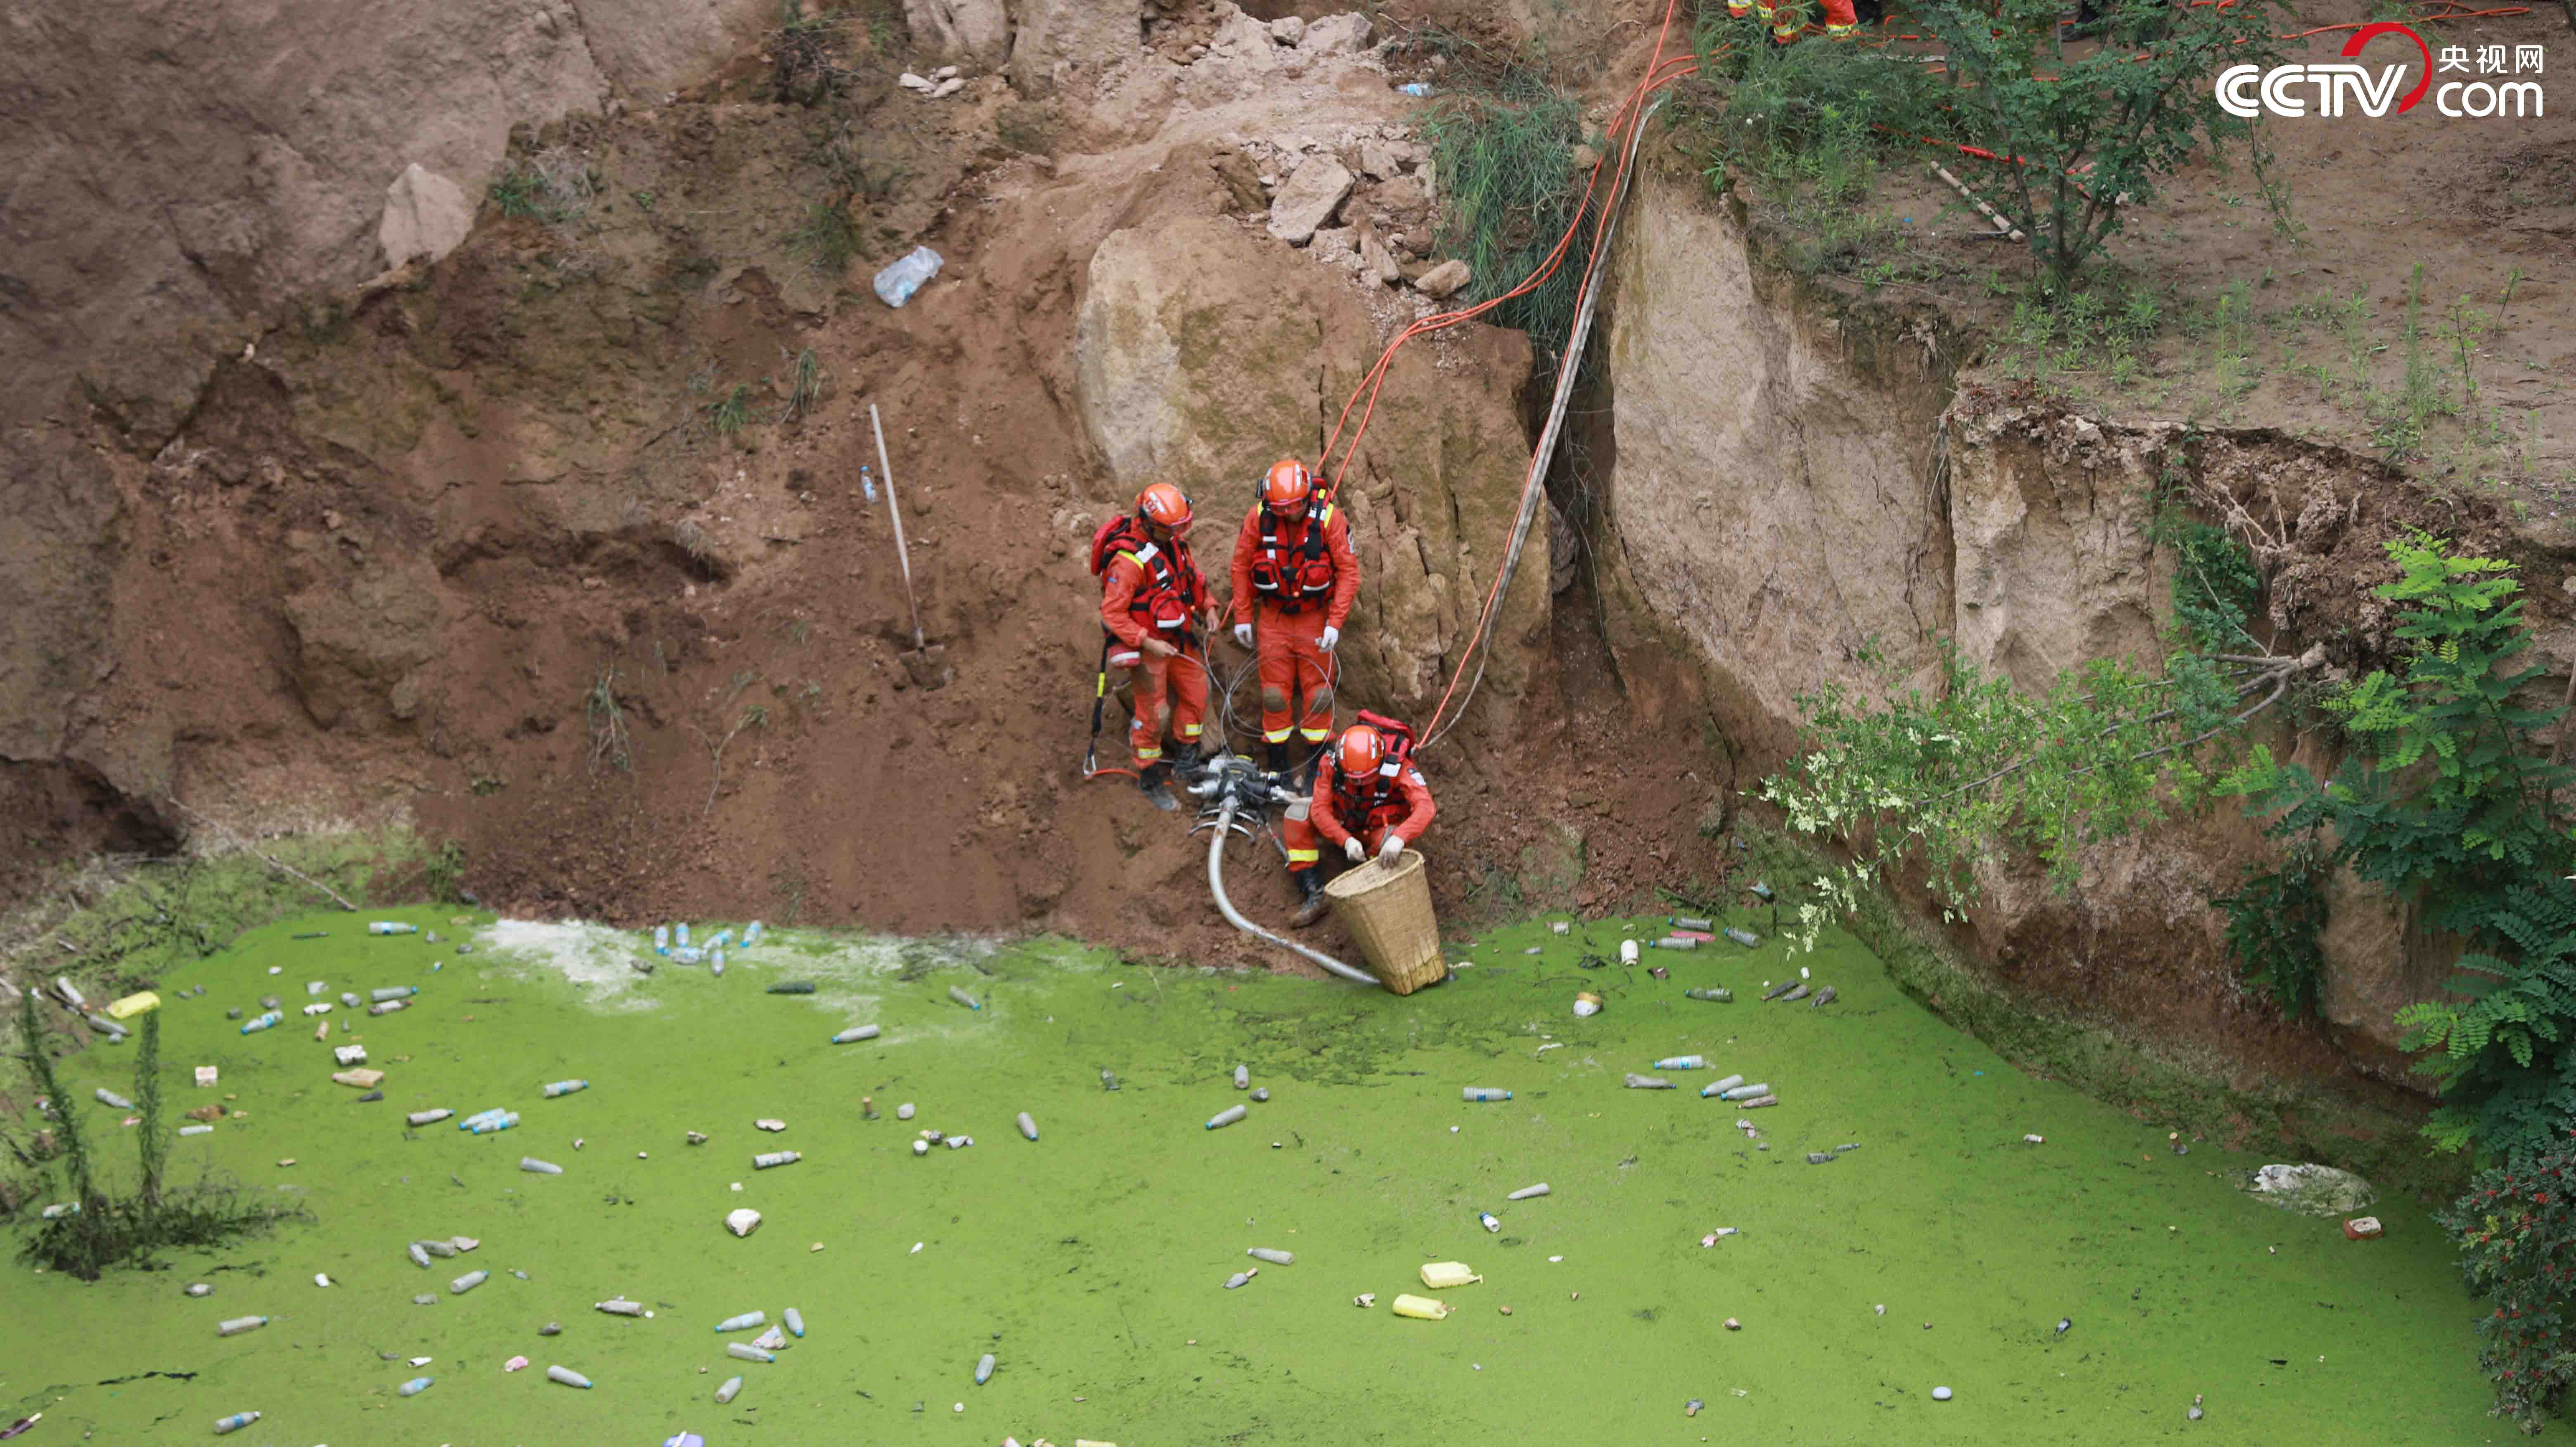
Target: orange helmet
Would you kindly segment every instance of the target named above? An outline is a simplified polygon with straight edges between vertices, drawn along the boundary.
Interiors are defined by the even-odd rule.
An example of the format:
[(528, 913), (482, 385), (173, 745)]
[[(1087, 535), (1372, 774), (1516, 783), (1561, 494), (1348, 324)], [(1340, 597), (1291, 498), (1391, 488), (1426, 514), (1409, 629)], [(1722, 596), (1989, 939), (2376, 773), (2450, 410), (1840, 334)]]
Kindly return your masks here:
[(1355, 778), (1375, 773), (1379, 768), (1386, 754), (1386, 741), (1378, 730), (1367, 725), (1355, 725), (1344, 732), (1339, 742), (1337, 756), (1338, 769), (1346, 777)]
[(1307, 468), (1297, 459), (1287, 458), (1274, 463), (1269, 469), (1262, 488), (1263, 505), (1274, 511), (1284, 513), (1304, 505), (1312, 494), (1313, 480)]
[(1177, 529), (1188, 525), (1192, 518), (1191, 504), (1180, 488), (1170, 483), (1156, 483), (1147, 487), (1137, 498), (1136, 508), (1139, 518), (1168, 529)]

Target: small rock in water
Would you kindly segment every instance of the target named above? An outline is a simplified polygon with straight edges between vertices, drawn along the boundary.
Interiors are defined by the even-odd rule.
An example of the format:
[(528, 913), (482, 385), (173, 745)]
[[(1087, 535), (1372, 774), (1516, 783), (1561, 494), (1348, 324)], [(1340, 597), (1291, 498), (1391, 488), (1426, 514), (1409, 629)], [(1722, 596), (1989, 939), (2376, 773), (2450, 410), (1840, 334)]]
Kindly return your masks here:
[(2198, 1404), (2187, 1409), (2187, 1419), (2194, 1421), (2202, 1420), (2204, 1414), (2203, 1410)]
[(538, 1335), (549, 1337), (561, 1334), (563, 1328), (559, 1322), (551, 1321), (539, 1328)]

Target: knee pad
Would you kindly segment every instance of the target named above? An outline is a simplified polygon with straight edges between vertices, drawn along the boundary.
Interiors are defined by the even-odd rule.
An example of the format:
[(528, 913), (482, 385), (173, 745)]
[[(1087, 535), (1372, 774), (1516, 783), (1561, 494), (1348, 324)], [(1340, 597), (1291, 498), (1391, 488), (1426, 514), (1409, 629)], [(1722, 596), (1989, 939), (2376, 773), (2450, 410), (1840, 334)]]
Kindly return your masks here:
[(1335, 702), (1334, 689), (1328, 681), (1309, 692), (1307, 700), (1309, 712), (1320, 712), (1328, 714), (1332, 711)]
[(1261, 701), (1264, 709), (1274, 712), (1284, 712), (1288, 707), (1288, 700), (1284, 691), (1275, 687), (1265, 685), (1261, 691)]
[(1303, 822), (1309, 818), (1312, 801), (1308, 798), (1298, 798), (1288, 805), (1283, 818), (1288, 821)]

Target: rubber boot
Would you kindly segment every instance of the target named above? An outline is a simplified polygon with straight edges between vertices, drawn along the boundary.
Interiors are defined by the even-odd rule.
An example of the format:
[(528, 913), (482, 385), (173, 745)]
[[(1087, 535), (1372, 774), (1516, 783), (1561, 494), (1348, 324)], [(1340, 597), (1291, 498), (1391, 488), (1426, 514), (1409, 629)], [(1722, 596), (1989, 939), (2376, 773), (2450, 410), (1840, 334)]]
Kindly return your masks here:
[(1187, 742), (1176, 746), (1170, 762), (1177, 776), (1185, 781), (1192, 780), (1202, 772), (1203, 758), (1200, 744), (1196, 742)]
[(1300, 794), (1310, 794), (1323, 751), (1330, 746), (1328, 741), (1322, 744), (1308, 745), (1308, 751), (1297, 769), (1293, 783), (1294, 790)]
[(1301, 894), (1301, 902), (1290, 921), (1292, 928), (1305, 928), (1321, 918), (1328, 908), (1328, 899), (1324, 892), (1319, 868), (1311, 867), (1290, 872)]
[(1143, 769), (1138, 778), (1138, 788), (1158, 810), (1173, 811), (1178, 810), (1178, 800), (1171, 789), (1172, 767), (1168, 762), (1157, 762)]
[(1289, 744), (1285, 741), (1265, 744), (1265, 770), (1285, 779), (1290, 770)]

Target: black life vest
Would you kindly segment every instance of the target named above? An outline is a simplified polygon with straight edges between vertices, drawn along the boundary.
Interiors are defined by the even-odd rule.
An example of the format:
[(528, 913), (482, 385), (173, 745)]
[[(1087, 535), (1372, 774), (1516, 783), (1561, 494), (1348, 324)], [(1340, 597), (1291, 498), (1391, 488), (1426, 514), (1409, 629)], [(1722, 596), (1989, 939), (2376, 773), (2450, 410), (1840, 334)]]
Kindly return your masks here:
[(1335, 512), (1334, 505), (1311, 495), (1303, 512), (1303, 537), (1282, 546), (1283, 520), (1267, 506), (1261, 507), (1259, 547), (1250, 566), (1251, 581), (1260, 601), (1290, 614), (1300, 611), (1308, 604), (1328, 601), (1336, 581), (1335, 562), (1326, 546), (1325, 529)]
[(1201, 608), (1200, 576), (1191, 562), (1186, 544), (1175, 541), (1167, 547), (1149, 539), (1139, 518), (1123, 514), (1104, 524), (1095, 534), (1090, 559), (1092, 573), (1104, 577), (1115, 559), (1124, 557), (1140, 565), (1145, 579), (1130, 601), (1129, 612), (1150, 632), (1178, 646), (1190, 621)]
[(1409, 725), (1366, 710), (1359, 710), (1356, 721), (1375, 729), (1387, 743), (1378, 770), (1356, 780), (1340, 769), (1337, 757), (1334, 761), (1334, 810), (1346, 827), (1354, 831), (1398, 822), (1408, 811), (1398, 780), (1414, 767), (1415, 735)]

